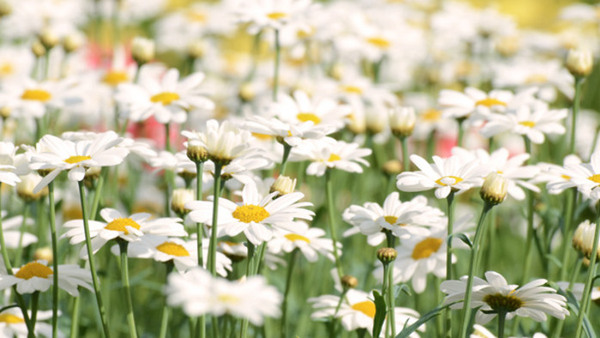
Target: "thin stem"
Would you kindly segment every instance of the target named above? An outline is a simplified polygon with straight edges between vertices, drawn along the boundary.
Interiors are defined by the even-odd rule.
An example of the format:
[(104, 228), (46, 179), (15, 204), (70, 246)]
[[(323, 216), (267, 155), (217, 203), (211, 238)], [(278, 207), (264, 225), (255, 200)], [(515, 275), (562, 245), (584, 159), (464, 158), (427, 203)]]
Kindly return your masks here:
[[(159, 338), (165, 338), (167, 333), (170, 311), (170, 307), (166, 304), (165, 304), (162, 310), (161, 321), (161, 325), (159, 333)], [(167, 280), (169, 275), (173, 270), (174, 268), (174, 264), (172, 260), (165, 262), (166, 271), (165, 276), (165, 280)]]
[(16, 256), (15, 261), (15, 266), (21, 266), (21, 264), (23, 253), (23, 238), (25, 233), (25, 229), (27, 221), (29, 215), (30, 203), (26, 202), (23, 207), (22, 220), (21, 225), (19, 229), (20, 233), (17, 251), (15, 255)]
[(209, 245), (208, 262), (208, 270), (211, 272), (212, 276), (216, 276), (216, 259), (217, 237), (218, 215), (218, 204), (220, 195), (221, 177), (222, 164), (218, 163), (215, 163), (214, 177), (213, 210), (212, 220), (211, 227), (211, 236)]
[[(35, 333), (35, 324), (36, 326), (38, 308), (39, 298), (40, 292), (39, 291), (35, 291), (32, 295), (31, 302), (31, 328)], [(57, 336), (52, 336), (55, 337)]]
[(125, 240), (119, 239), (117, 241), (119, 245), (120, 251), (121, 274), (123, 287), (125, 291), (126, 302), (127, 306), (127, 319), (129, 330), (129, 336), (132, 338), (136, 338), (137, 336), (133, 307), (131, 295), (129, 278), (127, 250), (129, 242)]
[(589, 304), (591, 297), (591, 291), (593, 284), (594, 278), (596, 274), (596, 265), (598, 253), (598, 243), (600, 235), (600, 201), (597, 207), (597, 216), (594, 235), (593, 244), (592, 250), (589, 259), (590, 261), (588, 270), (588, 274), (581, 300), (580, 305), (579, 313), (577, 318), (576, 333), (575, 337), (577, 338), (581, 337), (583, 326), (583, 320), (586, 315), (589, 308)]
[(400, 139), (402, 148), (403, 164), (403, 171), (410, 171), (410, 165), (408, 149), (408, 142), (407, 137), (401, 137)]
[(395, 303), (394, 305), (395, 299), (394, 288), (393, 275), (394, 263), (384, 264), (384, 279), (387, 279), (387, 300), (386, 302), (388, 307), (387, 314), (387, 319), (391, 329), (391, 337), (396, 337), (395, 314)]
[[(453, 233), (454, 200), (455, 192), (451, 191), (447, 198), (447, 235), (449, 239)], [(446, 251), (446, 280), (452, 280), (452, 248), (451, 241), (448, 241)], [(446, 336), (451, 336), (451, 312), (447, 307), (444, 311), (444, 331)]]
[(52, 327), (53, 337), (56, 337), (58, 333), (57, 325), (58, 319), (58, 300), (59, 302), (58, 293), (59, 289), (58, 274), (59, 274), (58, 267), (58, 240), (56, 228), (55, 217), (54, 187), (54, 182), (52, 181), (48, 185), (49, 192), (48, 196), (49, 198), (49, 204), (51, 235), (53, 259), (52, 261), (53, 267), (53, 289), (52, 295), (53, 299), (52, 310)]
[(101, 169), (101, 173), (96, 184), (94, 197), (92, 201), (92, 206), (90, 216), (93, 221), (96, 217), (98, 210), (100, 202), (100, 198), (102, 194), (103, 189), (105, 180), (106, 180), (106, 176), (108, 173), (108, 167), (104, 167)]
[[(198, 266), (204, 266), (203, 248), (204, 230), (204, 226), (200, 223), (196, 223)], [(204, 162), (196, 161), (196, 200), (200, 201), (202, 200), (203, 182), (202, 175), (203, 177), (203, 172)], [(203, 315), (198, 318), (196, 325), (195, 338), (202, 338), (206, 337), (206, 317), (207, 316)]]
[(504, 338), (504, 333), (506, 314), (508, 313), (504, 312), (499, 312), (498, 315), (498, 332), (497, 337), (500, 338)]
[(70, 333), (70, 338), (75, 338), (79, 337), (79, 325), (80, 311), (81, 299), (81, 295), (75, 297), (73, 303), (72, 317)]
[(338, 249), (335, 218), (335, 208), (333, 200), (333, 190), (331, 176), (331, 169), (327, 169), (325, 173), (326, 183), (327, 212), (329, 217), (329, 224), (333, 246), (333, 250), (337, 272), (339, 279), (341, 280), (344, 274), (339, 255)]
[[(522, 277), (522, 282), (523, 284), (527, 282), (529, 278), (533, 256), (532, 255), (532, 251), (534, 236), (534, 194), (531, 190), (527, 190), (527, 225), (528, 223), (527, 232), (525, 252), (525, 259), (523, 272)], [(524, 137), (526, 151), (530, 156), (529, 162), (531, 162), (533, 157), (532, 151), (531, 142), (527, 137)]]
[(465, 119), (463, 118), (459, 118), (458, 120), (457, 118), (458, 126), (457, 146), (461, 148), (463, 144), (464, 132), (464, 127), (463, 123)]
[(284, 141), (285, 142), (282, 142), (284, 148), (282, 160), (280, 168), (280, 175), (285, 175), (285, 173), (287, 166), (288, 160), (292, 147), (289, 145)]
[(291, 253), (289, 258), (288, 265), (285, 288), (284, 292), (284, 296), (282, 304), (282, 313), (281, 330), (281, 334), (283, 337), (287, 337), (286, 322), (287, 318), (287, 314), (288, 306), (287, 308), (289, 293), (291, 286), (292, 278), (294, 266), (297, 259), (297, 255), (298, 249), (294, 249)]
[(483, 226), (486, 215), (493, 206), (485, 201), (477, 226), (470, 256), (468, 277), (463, 305), (463, 322), (460, 337), (466, 337), (469, 326), (471, 307), (470, 308), (472, 294), (473, 278), (474, 271), (476, 268), (475, 263), (475, 259), (478, 255), (478, 251), (484, 229)]
[(565, 280), (567, 276), (567, 270), (568, 262), (570, 259), (571, 248), (569, 246), (570, 240), (567, 240), (570, 238), (573, 231), (572, 227), (573, 225), (575, 209), (574, 206), (577, 195), (577, 191), (575, 188), (571, 188), (567, 193), (566, 200), (566, 209), (563, 215), (564, 215), (565, 219), (562, 246), (562, 264), (560, 272), (560, 281)]
[(102, 325), (104, 336), (108, 338), (110, 337), (106, 315), (99, 286), (99, 282), (96, 270), (90, 235), (85, 194), (85, 189), (83, 181), (78, 182), (83, 222), (86, 241), (86, 246), (91, 273), (94, 291)]
[(274, 67), (273, 90), (273, 95), (272, 97), (273, 101), (277, 101), (279, 82), (279, 76), (280, 56), (281, 52), (280, 50), (279, 31), (277, 28), (275, 31), (275, 62)]
[(576, 123), (577, 115), (580, 109), (580, 105), (583, 79), (579, 77), (575, 77), (575, 94), (573, 104), (573, 109), (571, 117), (571, 128), (570, 133), (569, 150), (569, 154), (575, 154), (575, 143), (576, 127)]

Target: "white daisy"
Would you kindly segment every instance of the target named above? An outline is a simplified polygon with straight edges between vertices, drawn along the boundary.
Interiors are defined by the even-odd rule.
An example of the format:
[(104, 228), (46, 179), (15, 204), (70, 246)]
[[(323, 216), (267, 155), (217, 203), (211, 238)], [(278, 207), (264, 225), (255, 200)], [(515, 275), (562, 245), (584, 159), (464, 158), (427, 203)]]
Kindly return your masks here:
[[(38, 237), (21, 229), (22, 226), (30, 225), (34, 224), (32, 219), (27, 219), (24, 223), (23, 216), (16, 216), (7, 219), (3, 219), (2, 222), (3, 233), (5, 241), (7, 248), (14, 249), (20, 247), (26, 247), (38, 241)], [(7, 212), (3, 210), (2, 213), (2, 217), (5, 217)]]
[(577, 186), (571, 179), (572, 172), (568, 168), (576, 168), (581, 163), (581, 159), (575, 155), (567, 155), (563, 161), (563, 166), (547, 163), (539, 163), (537, 164), (540, 169), (540, 173), (530, 182), (534, 184), (544, 182), (546, 185), (548, 192), (552, 194), (561, 194), (564, 190)]
[(311, 161), (305, 172), (310, 175), (322, 176), (327, 169), (333, 168), (349, 172), (362, 173), (363, 170), (360, 164), (369, 166), (369, 163), (363, 158), (371, 154), (371, 149), (363, 148), (359, 148), (358, 143), (347, 143), (343, 141), (338, 141), (328, 137), (320, 139), (308, 141), (304, 143), (299, 147), (298, 152)]
[(166, 288), (167, 301), (170, 306), (182, 306), (184, 311), (188, 316), (195, 317), (207, 314), (218, 316), (229, 314), (235, 317), (247, 319), (254, 325), (261, 325), (266, 317), (278, 317), (280, 313), (280, 304), (282, 300), (282, 296), (274, 287), (267, 285), (266, 280), (261, 276), (253, 276), (241, 281), (229, 281), (224, 279), (212, 277), (210, 273), (201, 268), (194, 268), (183, 274), (175, 273), (170, 274)]
[[(17, 292), (21, 294), (32, 293), (38, 291), (43, 292), (48, 290), (53, 283), (53, 276), (54, 272), (51, 266), (48, 266), (46, 261), (38, 260), (26, 264), (13, 270), (14, 274), (10, 275), (6, 274), (0, 275), (0, 289), (4, 289), (16, 285)], [(91, 273), (87, 270), (83, 269), (76, 265), (58, 265), (58, 287), (62, 289), (71, 295), (76, 296), (79, 294), (78, 287), (83, 287), (92, 290), (91, 284), (92, 278)]]
[[(566, 300), (563, 296), (556, 294), (556, 290), (543, 285), (548, 281), (544, 279), (538, 279), (521, 286), (507, 283), (504, 277), (495, 271), (489, 271), (485, 273), (486, 280), (477, 277), (473, 278), (473, 293), (470, 308), (479, 308), (476, 316), (477, 322), (484, 324), (493, 319), (499, 311), (506, 312), (509, 320), (515, 316), (528, 317), (539, 322), (547, 321), (547, 314), (563, 320), (570, 313), (566, 308)], [(465, 305), (461, 302), (464, 298), (468, 276), (464, 276), (459, 280), (443, 281), (439, 288), (448, 295), (443, 303), (447, 304), (459, 301), (459, 303), (452, 305), (451, 309), (460, 309)]]
[(214, 103), (205, 97), (199, 87), (204, 78), (204, 73), (194, 73), (179, 82), (179, 71), (175, 69), (169, 69), (160, 82), (147, 74), (142, 68), (139, 84), (123, 84), (119, 85), (115, 98), (125, 109), (125, 116), (132, 121), (142, 121), (153, 115), (159, 123), (166, 124), (171, 122), (176, 123), (184, 123), (187, 119), (187, 112), (193, 109), (199, 109), (210, 110), (214, 109)]
[[(269, 252), (278, 253), (284, 252), (289, 253), (296, 249), (300, 251), (309, 262), (316, 262), (320, 253), (332, 261), (334, 261), (333, 250), (333, 243), (331, 239), (325, 238), (325, 231), (319, 228), (309, 227), (305, 222), (298, 222), (293, 232), (281, 230), (274, 231), (274, 236), (267, 244)], [(341, 244), (337, 242), (338, 246), (338, 252), (341, 248)]]
[(19, 183), (21, 180), (15, 172), (17, 168), (16, 169), (15, 158), (16, 148), (13, 143), (9, 142), (0, 142), (0, 183), (5, 183), (14, 187), (18, 181)]
[(343, 212), (343, 219), (354, 227), (345, 232), (343, 236), (347, 236), (360, 232), (368, 237), (368, 243), (373, 246), (377, 246), (385, 240), (386, 236), (383, 231), (388, 230), (397, 237), (402, 238), (408, 238), (414, 235), (427, 236), (430, 232), (429, 227), (439, 227), (446, 223), (443, 212), (436, 208), (427, 205), (427, 199), (423, 196), (418, 196), (407, 202), (401, 202), (399, 196), (399, 192), (392, 192), (385, 200), (382, 206), (372, 202), (367, 202), (362, 206), (352, 205)]
[[(28, 329), (20, 309), (16, 308), (11, 308), (3, 311), (0, 315), (0, 337), (3, 338), (12, 338), (10, 337), (24, 338), (28, 337)], [(52, 311), (42, 311), (38, 310), (36, 318), (35, 332), (35, 336), (52, 337), (52, 325), (42, 322), (42, 320), (47, 320), (52, 318)], [(60, 338), (66, 336), (60, 331), (56, 334)], [(31, 318), (31, 313), (28, 314)]]
[[(295, 192), (280, 196), (275, 192), (262, 197), (254, 184), (246, 184), (242, 192), (242, 203), (238, 204), (223, 198), (219, 199), (218, 224), (218, 236), (234, 236), (242, 232), (250, 242), (256, 245), (271, 239), (273, 235), (273, 228), (281, 228), (292, 232), (296, 224), (295, 219), (311, 220), (314, 213), (304, 207), (313, 205), (308, 202), (297, 202), (305, 196), (301, 192)], [(212, 225), (212, 213), (213, 203), (209, 201), (192, 201), (185, 206), (191, 211), (187, 217), (196, 222)]]
[(57, 81), (47, 81), (39, 82), (29, 78), (17, 80), (9, 84), (3, 85), (3, 92), (0, 96), (0, 102), (3, 107), (8, 107), (12, 109), (16, 116), (30, 118), (42, 118), (49, 109), (61, 109), (65, 107), (67, 103), (67, 99), (73, 94), (71, 90), (73, 89), (74, 85), (73, 79)]
[(587, 198), (593, 199), (595, 201), (600, 199), (600, 149), (598, 149), (591, 155), (589, 163), (574, 163), (564, 166), (567, 171), (566, 176), (569, 176), (571, 181), (576, 185), (578, 190)]
[[(119, 211), (109, 208), (105, 208), (100, 211), (101, 217), (106, 221), (104, 222), (89, 220), (89, 229), (93, 253), (95, 253), (109, 241), (117, 238), (130, 242), (137, 241), (145, 234), (150, 234), (162, 236), (175, 236), (180, 237), (188, 235), (183, 226), (179, 218), (153, 218), (149, 213), (139, 213), (133, 214), (128, 217), (123, 216)], [(71, 244), (77, 244), (85, 241), (85, 236), (83, 224), (83, 220), (79, 219), (66, 222), (63, 226), (69, 230), (60, 238), (69, 238)], [(83, 258), (87, 258), (87, 252), (84, 247), (79, 254)]]
[(270, 28), (278, 30), (283, 28), (291, 23), (296, 23), (301, 22), (314, 6), (311, 0), (242, 0), (232, 4), (238, 17), (238, 21), (242, 23), (249, 23), (248, 32), (252, 34), (258, 33), (261, 29)]

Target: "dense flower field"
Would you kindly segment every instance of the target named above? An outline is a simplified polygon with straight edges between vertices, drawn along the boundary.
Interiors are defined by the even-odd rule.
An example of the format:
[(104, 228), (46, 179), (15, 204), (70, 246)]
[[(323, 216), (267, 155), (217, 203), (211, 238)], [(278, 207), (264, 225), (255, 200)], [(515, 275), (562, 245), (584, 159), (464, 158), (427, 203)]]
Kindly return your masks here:
[(561, 9), (550, 32), (520, 28), (513, 18), (492, 8), (475, 8), (464, 2), (445, 0), (392, 1), (230, 0), (204, 2), (153, 0), (0, 0), (0, 290), (4, 291), (0, 308), (0, 337), (509, 337), (595, 337), (600, 328), (598, 272), (600, 220), (599, 73), (595, 60), (600, 44), (600, 7), (577, 2)]

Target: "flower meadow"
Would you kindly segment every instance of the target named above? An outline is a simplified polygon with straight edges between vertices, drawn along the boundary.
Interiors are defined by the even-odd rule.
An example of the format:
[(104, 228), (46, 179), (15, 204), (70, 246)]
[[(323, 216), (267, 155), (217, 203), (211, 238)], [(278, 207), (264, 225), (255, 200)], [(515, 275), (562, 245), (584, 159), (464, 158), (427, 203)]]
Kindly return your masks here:
[(518, 25), (514, 18), (491, 7), (480, 8), (454, 0), (357, 1), (267, 0), (179, 1), (151, 0), (0, 0), (0, 337), (595, 337), (600, 330), (599, 239), (600, 202), (599, 87), (600, 6), (573, 2), (560, 7), (551, 28), (536, 30)]

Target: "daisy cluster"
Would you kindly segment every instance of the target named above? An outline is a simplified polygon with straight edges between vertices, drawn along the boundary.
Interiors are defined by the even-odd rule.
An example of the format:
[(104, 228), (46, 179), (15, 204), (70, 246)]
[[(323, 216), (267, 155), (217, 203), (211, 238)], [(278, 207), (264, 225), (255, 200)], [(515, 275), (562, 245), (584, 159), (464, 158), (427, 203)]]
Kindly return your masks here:
[(259, 337), (388, 337), (545, 336), (594, 336), (598, 326), (597, 264), (600, 259), (600, 161), (598, 103), (599, 73), (594, 64), (600, 43), (598, 6), (578, 3), (555, 9), (543, 30), (535, 30), (493, 7), (475, 8), (465, 1), (401, 0), (236, 0), (208, 1), (128, 0), (0, 0), (0, 289), (5, 292), (0, 305), (0, 337), (122, 336)]

